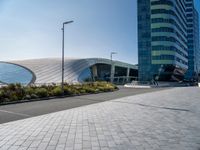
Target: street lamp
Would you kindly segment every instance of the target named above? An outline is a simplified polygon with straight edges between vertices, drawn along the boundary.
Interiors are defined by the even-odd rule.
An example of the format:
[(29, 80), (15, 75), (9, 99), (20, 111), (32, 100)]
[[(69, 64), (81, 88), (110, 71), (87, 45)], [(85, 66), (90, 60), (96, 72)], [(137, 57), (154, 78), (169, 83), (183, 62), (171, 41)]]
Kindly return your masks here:
[(111, 67), (110, 80), (111, 84), (113, 81), (114, 76), (113, 63), (113, 55), (117, 54), (117, 52), (112, 52), (110, 53)]
[(72, 21), (68, 21), (63, 23), (62, 32), (62, 83), (61, 88), (62, 86), (62, 92), (64, 96), (64, 28), (66, 24), (69, 24), (74, 22)]

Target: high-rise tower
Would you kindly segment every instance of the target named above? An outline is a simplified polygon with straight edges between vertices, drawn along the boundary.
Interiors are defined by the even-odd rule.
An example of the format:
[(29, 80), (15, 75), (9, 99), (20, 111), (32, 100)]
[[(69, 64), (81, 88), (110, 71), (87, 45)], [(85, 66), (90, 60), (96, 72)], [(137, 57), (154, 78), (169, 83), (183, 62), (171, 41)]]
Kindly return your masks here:
[[(194, 34), (190, 35), (190, 30), (193, 29), (193, 33), (198, 30), (198, 25), (190, 25), (190, 21), (194, 22), (196, 21), (195, 17), (198, 18), (198, 14), (194, 8), (193, 0), (138, 0), (138, 49), (139, 71), (139, 80), (148, 81), (154, 78), (167, 81), (174, 80), (183, 80), (186, 71), (188, 70), (190, 57), (189, 53), (190, 48), (194, 50), (190, 43), (190, 39), (194, 39), (195, 38)], [(187, 16), (190, 12), (196, 12), (192, 14), (192, 20)], [(193, 61), (196, 62), (197, 61), (194, 57)], [(198, 43), (196, 46), (198, 47)], [(196, 53), (197, 51), (193, 52)]]
[(186, 11), (187, 21), (188, 33), (187, 37), (188, 41), (188, 69), (186, 73), (185, 78), (187, 80), (196, 80), (198, 77), (199, 70), (200, 64), (199, 62), (200, 60), (199, 40), (199, 17), (198, 13), (194, 7), (194, 4), (192, 0), (188, 0), (187, 3), (187, 7)]

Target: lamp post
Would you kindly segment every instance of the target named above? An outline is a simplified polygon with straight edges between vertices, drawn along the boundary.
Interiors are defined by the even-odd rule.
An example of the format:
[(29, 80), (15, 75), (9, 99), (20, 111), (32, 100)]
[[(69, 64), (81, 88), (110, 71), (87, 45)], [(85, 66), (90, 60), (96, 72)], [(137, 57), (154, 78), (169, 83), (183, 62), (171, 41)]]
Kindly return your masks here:
[(113, 55), (118, 53), (114, 52), (111, 52), (110, 54), (111, 66), (110, 80), (111, 83), (113, 83), (114, 74), (113, 65)]
[(68, 21), (63, 23), (62, 32), (62, 82), (61, 86), (63, 95), (64, 95), (64, 28), (66, 24), (73, 23), (73, 21)]

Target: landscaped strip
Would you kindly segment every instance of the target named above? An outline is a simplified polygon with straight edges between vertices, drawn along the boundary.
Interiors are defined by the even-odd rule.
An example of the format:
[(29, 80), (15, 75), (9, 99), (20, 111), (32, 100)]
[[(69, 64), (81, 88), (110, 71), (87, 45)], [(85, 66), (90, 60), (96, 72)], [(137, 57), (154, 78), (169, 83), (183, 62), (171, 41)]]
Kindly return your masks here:
[(93, 83), (75, 84), (64, 84), (64, 96), (60, 85), (59, 86), (55, 84), (38, 86), (34, 85), (27, 86), (23, 86), (20, 84), (10, 84), (6, 86), (0, 88), (0, 104), (6, 104), (26, 101), (30, 101), (44, 99), (48, 99), (53, 97), (68, 96), (72, 96), (88, 94), (92, 94), (104, 92), (109, 92), (113, 91), (118, 90), (117, 86), (108, 82), (91, 82)]

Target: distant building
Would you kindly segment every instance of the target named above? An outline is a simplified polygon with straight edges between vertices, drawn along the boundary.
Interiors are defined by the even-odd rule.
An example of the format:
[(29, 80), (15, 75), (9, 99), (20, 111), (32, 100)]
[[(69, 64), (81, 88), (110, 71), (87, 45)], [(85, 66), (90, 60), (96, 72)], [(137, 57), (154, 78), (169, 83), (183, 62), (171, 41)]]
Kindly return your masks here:
[[(66, 58), (64, 65), (65, 69), (64, 78), (65, 82), (70, 83), (77, 83), (95, 81), (110, 81), (111, 73), (111, 68), (112, 66), (113, 75), (112, 79), (114, 83), (119, 84), (123, 84), (129, 82), (133, 80), (137, 80), (138, 76), (138, 67), (134, 65), (118, 61), (112, 61), (108, 59), (100, 58), (75, 59), (70, 58)], [(19, 83), (26, 85), (29, 84), (40, 84), (57, 83), (61, 83), (61, 59), (55, 58), (46, 58), (42, 59), (37, 59), (23, 60), (8, 62), (0, 62), (0, 84)]]
[(198, 72), (200, 66), (199, 59), (200, 52), (199, 51), (199, 35), (198, 16), (198, 12), (194, 9), (194, 0), (138, 0), (138, 40), (139, 80), (144, 81), (149, 81), (155, 78), (159, 80), (170, 81), (179, 81), (185, 79), (192, 79)]

